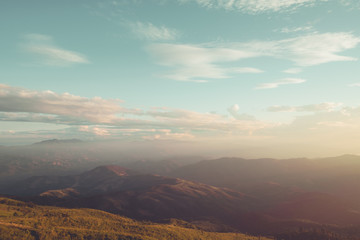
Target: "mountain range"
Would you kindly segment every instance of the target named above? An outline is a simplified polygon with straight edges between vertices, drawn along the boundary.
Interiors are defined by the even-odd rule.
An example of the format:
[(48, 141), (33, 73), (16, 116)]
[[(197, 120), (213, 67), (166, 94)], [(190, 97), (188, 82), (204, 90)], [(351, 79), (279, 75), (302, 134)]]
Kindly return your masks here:
[[(29, 146), (23, 147), (17, 153), (12, 149), (10, 155), (8, 147), (0, 148), (0, 154), (3, 166), (18, 166), (17, 171), (1, 171), (0, 178), (7, 180), (0, 188), (0, 193), (12, 198), (42, 205), (48, 205), (75, 209), (80, 208), (96, 209), (142, 221), (164, 222), (168, 219), (179, 219), (203, 230), (232, 232), (237, 231), (270, 236), (281, 236), (285, 240), (296, 233), (307, 234), (315, 229), (322, 229), (337, 234), (343, 238), (356, 236), (360, 227), (360, 194), (358, 190), (360, 186), (360, 157), (355, 155), (345, 155), (337, 157), (313, 159), (258, 159), (224, 158), (203, 161), (201, 157), (177, 158), (162, 160), (153, 160), (123, 159), (121, 155), (101, 158), (100, 149), (88, 149), (86, 142), (53, 140)], [(60, 164), (46, 171), (54, 156)], [(26, 174), (18, 173), (19, 168), (29, 170)], [(16, 158), (20, 153), (22, 158)]]

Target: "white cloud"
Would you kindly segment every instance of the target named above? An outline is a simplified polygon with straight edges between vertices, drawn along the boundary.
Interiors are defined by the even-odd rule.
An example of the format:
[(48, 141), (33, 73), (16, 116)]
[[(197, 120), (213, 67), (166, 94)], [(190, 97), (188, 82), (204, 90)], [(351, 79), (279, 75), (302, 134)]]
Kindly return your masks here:
[(313, 29), (313, 27), (311, 26), (305, 26), (303, 27), (292, 27), (294, 28), (285, 27), (281, 29), (280, 30), (281, 33), (288, 33), (303, 32), (312, 31)]
[(244, 43), (233, 43), (233, 48), (238, 49), (246, 49), (251, 52), (256, 53), (255, 56), (267, 56), (291, 61), (300, 66), (311, 66), (330, 62), (341, 61), (353, 61), (358, 59), (351, 57), (338, 55), (338, 53), (354, 48), (360, 43), (360, 38), (351, 33), (343, 32), (338, 32), (336, 33), (324, 33), (320, 34), (316, 33), (275, 41), (270, 41), (266, 42), (262, 41), (256, 41)]
[(337, 53), (356, 47), (360, 41), (360, 38), (355, 36), (350, 33), (339, 32), (339, 33), (312, 34), (294, 38), (279, 41), (274, 45), (275, 55), (277, 57), (291, 60), (300, 66), (310, 66), (329, 62), (340, 61), (352, 61), (357, 60), (356, 58), (338, 55)]
[(240, 67), (238, 68), (232, 68), (228, 70), (231, 70), (231, 72), (238, 73), (261, 73), (264, 71), (256, 68), (244, 67)]
[(240, 108), (238, 104), (235, 104), (233, 105), (232, 106), (228, 108), (228, 112), (230, 113), (232, 117), (238, 120), (253, 121), (255, 121), (255, 117), (252, 116), (247, 114), (241, 113), (243, 114), (239, 113)]
[(282, 85), (297, 84), (303, 83), (307, 81), (303, 79), (293, 78), (285, 78), (275, 82), (271, 82), (259, 84), (256, 88), (257, 89), (264, 89), (277, 88)]
[(303, 71), (302, 70), (301, 68), (290, 68), (283, 71), (285, 73), (293, 74), (297, 74)]
[(316, 3), (324, 1), (328, 1), (326, 0), (267, 0), (178, 0), (181, 2), (191, 2), (195, 1), (198, 4), (203, 7), (210, 8), (218, 8), (228, 10), (234, 10), (252, 14), (256, 14), (266, 12), (277, 12), (285, 10), (292, 10), (298, 8), (302, 6), (311, 6)]
[(175, 44), (153, 44), (148, 47), (148, 51), (153, 55), (159, 64), (176, 69), (172, 72), (164, 76), (173, 80), (184, 81), (206, 81), (206, 79), (220, 79), (229, 78), (234, 73), (257, 73), (262, 72), (260, 69), (246, 67), (242, 68), (237, 68), (223, 67), (218, 64), (222, 63), (231, 62), (246, 58), (254, 57), (258, 55), (258, 53), (244, 50), (234, 49), (223, 47), (206, 47), (193, 45)]
[(145, 22), (136, 22), (130, 24), (130, 27), (132, 31), (138, 38), (143, 39), (155, 41), (162, 40), (174, 40), (179, 36), (179, 32), (177, 30), (168, 28), (164, 26), (156, 26), (149, 22), (143, 23)]
[(183, 133), (174, 132), (173, 133), (171, 129), (160, 129), (155, 131), (158, 133), (152, 134), (147, 134), (147, 135), (142, 137), (143, 139), (148, 140), (187, 140), (195, 138), (195, 136), (187, 132)]
[(108, 130), (108, 129), (102, 127), (94, 126), (89, 126), (83, 125), (85, 126), (80, 126), (78, 129), (78, 131), (82, 132), (86, 132), (94, 134), (97, 136), (109, 136), (110, 134)]
[(350, 87), (360, 87), (360, 83), (353, 83), (351, 84), (347, 85)]
[(56, 46), (53, 42), (52, 37), (46, 35), (36, 34), (29, 34), (25, 36), (27, 42), (23, 46), (26, 51), (36, 55), (41, 58), (41, 60), (44, 64), (62, 66), (72, 64), (89, 63), (88, 59), (83, 55), (79, 53), (72, 51), (66, 50)]
[[(235, 73), (256, 73), (263, 72), (259, 69), (246, 67), (235, 68), (226, 66), (226, 64), (238, 62), (244, 59), (259, 57), (269, 57), (288, 60), (299, 66), (304, 67), (338, 61), (353, 61), (358, 59), (353, 57), (338, 55), (342, 52), (356, 47), (360, 41), (360, 38), (350, 33), (338, 32), (339, 33), (309, 34), (293, 38), (275, 41), (259, 41), (243, 42), (221, 43), (217, 42), (200, 45), (180, 44), (151, 44), (147, 49), (150, 54), (154, 57), (158, 64), (162, 65), (171, 69), (170, 72), (163, 75), (167, 78), (180, 81), (205, 81), (209, 79), (223, 79), (232, 77)], [(293, 74), (300, 72), (302, 68), (291, 68), (284, 71)]]
[(72, 118), (80, 119), (92, 122), (102, 123), (110, 122), (115, 118), (117, 113), (136, 113), (136, 110), (131, 110), (120, 107), (120, 100), (108, 100), (100, 98), (101, 97), (88, 98), (72, 95), (68, 93), (59, 94), (51, 91), (37, 91), (0, 84), (0, 111), (4, 112), (33, 113), (47, 114), (46, 118), (54, 118), (54, 116), (64, 116)]
[(333, 111), (339, 107), (342, 106), (342, 103), (324, 102), (326, 103), (314, 104), (299, 106), (280, 106), (278, 105), (269, 107), (267, 110), (271, 112), (320, 112), (325, 111), (329, 112)]

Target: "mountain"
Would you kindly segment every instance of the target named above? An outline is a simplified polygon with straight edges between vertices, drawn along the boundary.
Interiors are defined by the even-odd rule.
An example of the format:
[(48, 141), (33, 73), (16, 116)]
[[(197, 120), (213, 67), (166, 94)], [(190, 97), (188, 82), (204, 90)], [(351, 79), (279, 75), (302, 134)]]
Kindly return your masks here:
[(226, 187), (246, 194), (260, 200), (257, 207), (261, 212), (277, 219), (300, 219), (321, 224), (337, 224), (342, 225), (359, 224), (360, 210), (360, 195), (358, 190), (360, 186), (360, 157), (352, 154), (332, 158), (312, 159), (290, 159), (286, 160), (266, 159), (255, 159), (251, 160), (238, 158), (227, 158), (204, 161), (182, 167), (169, 174), (171, 176), (221, 187)]
[(19, 196), (37, 203), (77, 208), (82, 207), (93, 208), (119, 214), (138, 219), (158, 221), (169, 218), (177, 218), (190, 221), (202, 221), (213, 222), (239, 229), (243, 229), (249, 223), (243, 224), (249, 215), (259, 219), (264, 217), (248, 213), (249, 210), (254, 208), (255, 199), (233, 190), (215, 187), (204, 184), (179, 179), (147, 174), (140, 174), (132, 170), (116, 166), (101, 166), (78, 175), (62, 176), (50, 176), (32, 177), (9, 186), (0, 192)]
[[(81, 173), (64, 176), (37, 176), (9, 184), (1, 189), (0, 193), (20, 196), (20, 199), (29, 200), (41, 204), (75, 208), (92, 208), (122, 215), (140, 220), (149, 220), (159, 222), (171, 218), (184, 220), (204, 229), (210, 226), (218, 231), (234, 230), (256, 234), (274, 234), (296, 231), (300, 228), (306, 229), (331, 228), (342, 229), (351, 225), (360, 225), (360, 212), (358, 195), (360, 162), (359, 156), (347, 155), (334, 158), (314, 159), (290, 159), (286, 160), (268, 159), (251, 159), (227, 158), (204, 161), (176, 168), (165, 176), (149, 174), (116, 165), (104, 165)], [(144, 166), (149, 163), (144, 160)]]
[(100, 165), (120, 165), (145, 173), (165, 175), (182, 166), (204, 159), (196, 156), (190, 156), (172, 157), (167, 154), (163, 157), (160, 150), (155, 153), (154, 149), (148, 149), (139, 143), (131, 147), (124, 143), (113, 143), (87, 142), (76, 139), (66, 139), (62, 140), (52, 139), (24, 146), (16, 146), (0, 147), (0, 185), (5, 182), (14, 181), (27, 178), (32, 176), (51, 175), (62, 175), (77, 174), (96, 167)]
[[(239, 240), (255, 240), (259, 238), (239, 233), (226, 233), (206, 232), (202, 230), (197, 230), (196, 227), (186, 222), (174, 219), (170, 220), (167, 224), (162, 224), (136, 221), (128, 218), (96, 210), (88, 209), (70, 209), (38, 206), (33, 204), (14, 200), (6, 198), (0, 198), (0, 239), (26, 240), (45, 239), (79, 239), (98, 240), (105, 239), (109, 240), (114, 239), (141, 239), (148, 240), (161, 239), (165, 240), (170, 239), (186, 240), (191, 239), (200, 239), (206, 240), (210, 239)], [(267, 240), (269, 239), (261, 236), (261, 239)]]
[(51, 140), (46, 140), (39, 142), (34, 143), (33, 145), (53, 145), (57, 144), (55, 145), (66, 144), (76, 144), (84, 142), (78, 139), (66, 139), (62, 140), (54, 139), (49, 139)]
[(167, 175), (177, 169), (184, 166), (198, 162), (205, 159), (203, 157), (195, 156), (184, 156), (182, 157), (172, 157), (167, 159), (159, 160), (144, 160), (144, 159), (132, 161), (125, 161), (121, 163), (121, 165), (131, 169), (133, 169), (143, 173), (163, 175)]
[(316, 159), (289, 159), (285, 160), (269, 159), (253, 159), (231, 158), (225, 158), (213, 160), (207, 160), (185, 166), (175, 170), (168, 175), (221, 187), (226, 187), (245, 192), (253, 190), (248, 186), (263, 185), (272, 188), (276, 185), (296, 191), (320, 191), (341, 196), (354, 197), (358, 195), (358, 191), (350, 191), (360, 187), (359, 175), (360, 169), (360, 156), (352, 155), (344, 155), (340, 157)]
[[(283, 202), (275, 201), (268, 205), (267, 200), (244, 194), (240, 192), (226, 188), (215, 187), (205, 184), (181, 179), (141, 173), (115, 165), (107, 165), (96, 168), (77, 175), (61, 176), (44, 176), (34, 177), (15, 183), (0, 191), (2, 193), (21, 196), (19, 199), (32, 201), (39, 204), (51, 205), (74, 208), (92, 208), (122, 215), (140, 220), (160, 221), (171, 218), (181, 219), (192, 223), (199, 227), (214, 226), (210, 228), (220, 231), (231, 231), (235, 230), (257, 234), (271, 234), (288, 230), (294, 230), (300, 227), (309, 227), (331, 222), (317, 222), (313, 219), (301, 218), (288, 213), (285, 202), (281, 205), (275, 205)], [(357, 214), (351, 214), (351, 222), (356, 224), (355, 220), (360, 219)], [(341, 223), (347, 223), (348, 216), (341, 213), (345, 216)], [(303, 220), (311, 220), (309, 223)]]
[(86, 143), (75, 140), (50, 140), (31, 145), (23, 146), (18, 146), (4, 147), (0, 149), (0, 182), (7, 182), (26, 178), (37, 175), (66, 175), (74, 173), (79, 173), (90, 168), (97, 166), (101, 158), (101, 156), (97, 150), (91, 147)]

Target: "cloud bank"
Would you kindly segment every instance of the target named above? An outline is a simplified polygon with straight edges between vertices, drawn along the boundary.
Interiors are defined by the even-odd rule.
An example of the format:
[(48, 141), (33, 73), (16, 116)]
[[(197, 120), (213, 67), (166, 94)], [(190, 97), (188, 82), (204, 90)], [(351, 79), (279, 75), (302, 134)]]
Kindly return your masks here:
[[(128, 142), (141, 140), (146, 141), (177, 141), (194, 142), (204, 149), (213, 146), (220, 150), (225, 149), (233, 150), (245, 146), (251, 147), (268, 146), (273, 150), (277, 148), (282, 149), (287, 148), (293, 157), (295, 151), (304, 150), (308, 151), (310, 146), (322, 147), (322, 149), (330, 148), (338, 153), (342, 149), (355, 149), (360, 135), (360, 107), (347, 107), (339, 103), (328, 102), (298, 106), (271, 106), (266, 110), (275, 114), (285, 111), (289, 112), (306, 113), (306, 115), (295, 116), (293, 121), (280, 123), (265, 122), (245, 113), (241, 113), (241, 106), (234, 104), (228, 108), (229, 115), (224, 115), (212, 113), (203, 113), (181, 109), (175, 109), (163, 107), (155, 107), (151, 109), (130, 109), (121, 107), (121, 101), (116, 99), (86, 98), (65, 93), (61, 94), (50, 91), (37, 91), (5, 85), (0, 85), (0, 122), (8, 121), (12, 122), (57, 124), (57, 129), (47, 130), (16, 131), (9, 129), (0, 132), (0, 140), (8, 143), (27, 139), (32, 142), (34, 138), (44, 139), (53, 138), (78, 138), (94, 140), (119, 140)], [(303, 149), (300, 144), (308, 144)], [(284, 154), (287, 152), (279, 151)]]
[[(161, 138), (168, 138), (172, 137), (176, 138), (193, 136), (193, 132), (222, 133), (238, 132), (245, 135), (259, 128), (263, 128), (266, 124), (251, 118), (230, 118), (227, 116), (211, 113), (202, 113), (180, 109), (176, 109), (160, 107), (156, 107), (149, 110), (145, 109), (133, 109), (121, 107), (121, 101), (116, 99), (103, 99), (99, 97), (89, 98), (77, 96), (67, 93), (60, 94), (49, 91), (37, 91), (0, 84), (0, 121), (36, 122), (47, 123), (62, 124), (70, 126), (79, 125), (78, 131), (84, 133), (92, 133), (98, 136), (107, 136), (119, 134), (123, 136), (125, 134), (142, 133), (146, 136), (154, 136), (160, 134)], [(136, 131), (130, 131), (130, 129), (139, 129)], [(154, 132), (148, 131), (155, 128)]]

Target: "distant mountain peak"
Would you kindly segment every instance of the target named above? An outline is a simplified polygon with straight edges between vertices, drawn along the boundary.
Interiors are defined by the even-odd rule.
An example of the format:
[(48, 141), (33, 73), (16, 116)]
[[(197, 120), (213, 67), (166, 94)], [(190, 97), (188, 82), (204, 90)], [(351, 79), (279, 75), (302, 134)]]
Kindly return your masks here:
[(35, 145), (50, 145), (61, 144), (78, 143), (83, 142), (82, 140), (78, 139), (65, 139), (61, 140), (57, 139), (48, 139), (50, 140), (46, 140), (32, 144)]
[(89, 175), (93, 175), (95, 176), (100, 175), (115, 174), (119, 176), (125, 176), (130, 175), (134, 173), (134, 171), (117, 165), (103, 165), (105, 166), (100, 166), (93, 169), (85, 173), (85, 174)]

